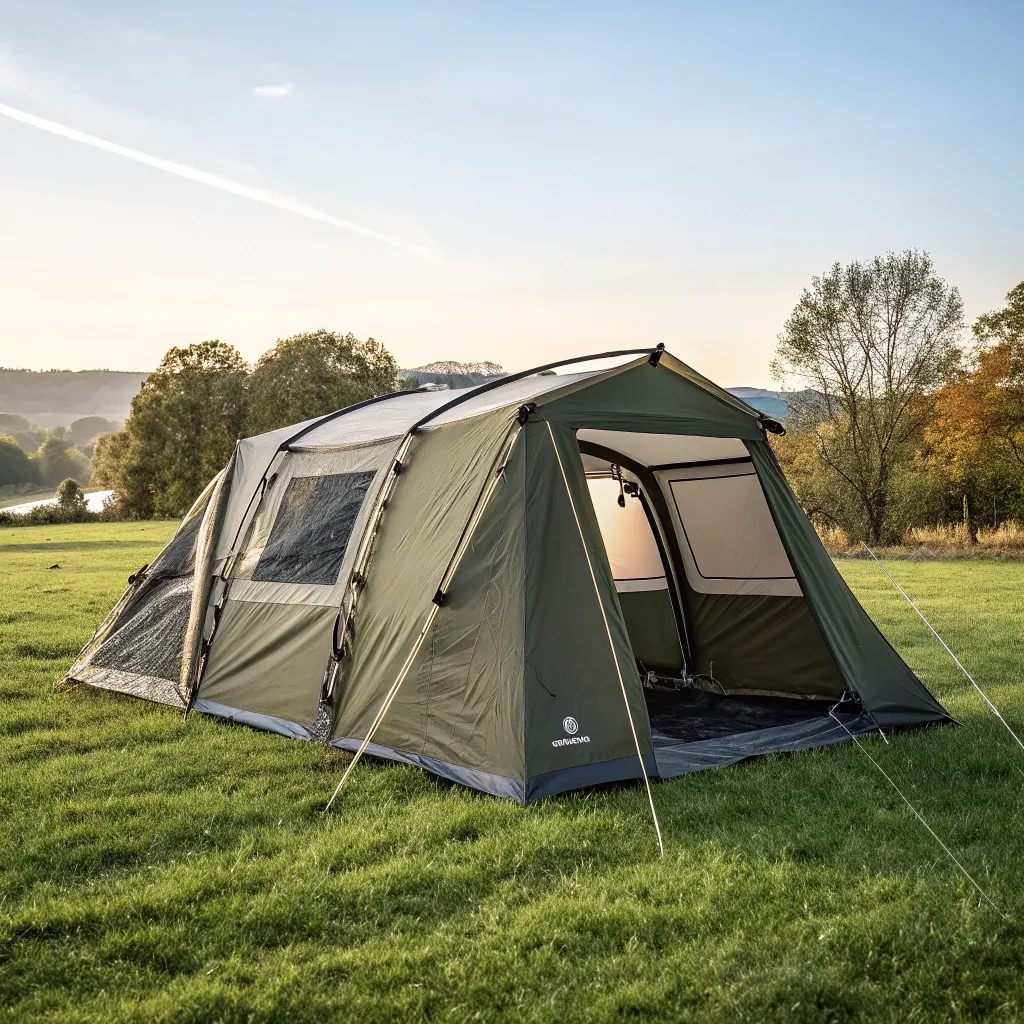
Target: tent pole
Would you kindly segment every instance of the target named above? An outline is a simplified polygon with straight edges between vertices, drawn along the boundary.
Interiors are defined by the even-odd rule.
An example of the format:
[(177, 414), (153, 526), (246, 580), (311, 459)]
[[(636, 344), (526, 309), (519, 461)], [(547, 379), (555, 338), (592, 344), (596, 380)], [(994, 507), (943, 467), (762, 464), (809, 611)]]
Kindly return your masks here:
[(502, 447), (490, 480), (479, 496), (473, 511), (434, 596), (432, 606), (412, 648), (387, 694), (365, 737), (345, 771), (325, 809), (329, 810), (358, 762), (361, 758), (387, 713), (429, 633), (446, 595), (447, 590), (472, 540), (474, 532), (498, 485), (502, 481), (512, 450), (519, 435), (522, 424), (517, 420), (510, 429), (508, 438)]
[(654, 804), (652, 789), (643, 758), (638, 736), (630, 707), (626, 688), (617, 653), (598, 585), (581, 523), (576, 508), (565, 470), (551, 426), (550, 421), (546, 424), (557, 459), (569, 501), (580, 536), (602, 618), (611, 649), (631, 731), (640, 763), (641, 771), (645, 784), (653, 822), (657, 837), (661, 857), (664, 858), (665, 854), (661, 830)]
[[(343, 643), (356, 605), (359, 587), (365, 581), (367, 568), (371, 559), (377, 532), (395, 486), (413, 437), (412, 433), (407, 433), (396, 450), (390, 476), (378, 490), (373, 509), (360, 539), (349, 575), (345, 593), (340, 611), (341, 618), (338, 624), (337, 635), (341, 637)], [(321, 700), (330, 700), (336, 681), (336, 668), (341, 659), (332, 652), (327, 671), (326, 686)]]
[(1020, 747), (1024, 750), (1024, 743), (1007, 722), (996, 706), (985, 693), (931, 624), (914, 602), (893, 577), (867, 544), (862, 542), (864, 548), (889, 579), (899, 592), (918, 615), (972, 685), (982, 697), (989, 708), (1000, 721)]

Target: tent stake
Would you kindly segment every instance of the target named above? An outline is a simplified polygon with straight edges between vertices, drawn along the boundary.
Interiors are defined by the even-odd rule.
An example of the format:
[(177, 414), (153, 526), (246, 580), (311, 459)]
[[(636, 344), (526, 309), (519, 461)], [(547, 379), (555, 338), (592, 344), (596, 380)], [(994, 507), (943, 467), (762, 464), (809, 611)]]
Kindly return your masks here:
[(547, 427), (566, 489), (566, 492), (580, 536), (602, 618), (610, 645), (617, 674), (625, 704), (627, 716), (640, 763), (641, 772), (645, 783), (652, 818), (658, 841), (660, 855), (663, 859), (665, 854), (661, 830), (654, 804), (650, 780), (645, 766), (637, 732), (629, 704), (628, 695), (601, 595), (583, 530), (550, 422), (546, 422)]
[(862, 542), (864, 548), (893, 584), (899, 592), (918, 615), (972, 685), (982, 697), (992, 712), (997, 717), (1020, 747), (1024, 750), (1024, 744), (1007, 722), (996, 706), (989, 698), (938, 633), (915, 603), (897, 582), (867, 544)]

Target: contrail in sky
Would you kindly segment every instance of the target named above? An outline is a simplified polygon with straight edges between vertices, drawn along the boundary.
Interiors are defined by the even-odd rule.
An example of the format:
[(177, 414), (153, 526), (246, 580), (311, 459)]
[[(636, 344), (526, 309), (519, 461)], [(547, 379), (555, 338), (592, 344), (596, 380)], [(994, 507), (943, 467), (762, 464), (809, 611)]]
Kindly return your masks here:
[(123, 157), (179, 177), (267, 205), (432, 259), (437, 257), (428, 247), (390, 236), (319, 210), (289, 196), (244, 184), (227, 178), (154, 156), (77, 130), (0, 103), (0, 114), (9, 118), (61, 137)]

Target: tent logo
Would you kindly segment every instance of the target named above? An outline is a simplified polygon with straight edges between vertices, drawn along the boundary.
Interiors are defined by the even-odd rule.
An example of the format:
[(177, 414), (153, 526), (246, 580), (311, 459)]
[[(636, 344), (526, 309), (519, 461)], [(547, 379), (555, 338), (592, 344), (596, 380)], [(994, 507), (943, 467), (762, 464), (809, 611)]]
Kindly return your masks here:
[(590, 742), (590, 737), (585, 735), (581, 736), (577, 734), (579, 730), (579, 724), (575, 718), (571, 716), (566, 716), (562, 722), (562, 727), (568, 736), (552, 741), (552, 746), (556, 748), (571, 745), (581, 744)]

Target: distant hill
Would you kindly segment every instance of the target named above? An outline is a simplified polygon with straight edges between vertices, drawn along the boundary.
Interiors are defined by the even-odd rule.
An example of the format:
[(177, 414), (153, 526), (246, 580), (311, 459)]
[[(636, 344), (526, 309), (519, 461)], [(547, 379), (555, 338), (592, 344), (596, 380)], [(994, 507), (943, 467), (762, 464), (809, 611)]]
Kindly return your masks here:
[[(66, 426), (83, 417), (100, 417), (121, 422), (128, 416), (131, 399), (137, 394), (148, 374), (143, 372), (128, 372), (105, 370), (73, 371), (40, 371), (0, 368), (0, 413), (17, 413), (43, 427)], [(446, 385), (453, 389), (477, 386), (506, 374), (501, 365), (488, 361), (466, 362), (440, 360), (400, 372), (421, 385), (430, 383)], [(803, 393), (778, 392), (759, 388), (735, 387), (727, 390), (774, 418), (785, 419), (792, 400)]]
[(758, 388), (741, 387), (726, 389), (731, 393), (773, 418), (778, 419), (784, 419), (788, 411), (788, 400), (785, 394)]
[(33, 422), (46, 427), (66, 425), (85, 416), (97, 416), (120, 421), (127, 416), (131, 400), (139, 390), (148, 373), (101, 370), (79, 371), (40, 371), (0, 368), (0, 412), (21, 414)]

